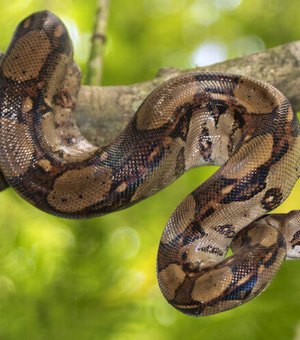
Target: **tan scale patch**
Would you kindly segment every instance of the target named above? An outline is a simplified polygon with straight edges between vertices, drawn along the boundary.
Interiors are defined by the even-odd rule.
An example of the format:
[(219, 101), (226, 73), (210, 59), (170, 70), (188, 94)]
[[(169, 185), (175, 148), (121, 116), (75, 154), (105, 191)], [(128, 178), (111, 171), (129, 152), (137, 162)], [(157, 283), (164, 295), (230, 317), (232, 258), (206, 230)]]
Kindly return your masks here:
[(295, 184), (298, 179), (298, 175), (296, 169), (299, 169), (300, 142), (300, 137), (295, 138), (293, 137), (289, 142), (289, 151), (282, 157), (280, 161), (276, 162), (270, 169), (269, 174), (267, 180), (267, 188), (280, 188), (282, 195), (282, 200), (285, 200), (290, 193)]
[(46, 172), (50, 172), (52, 168), (52, 166), (49, 160), (45, 159), (40, 159), (42, 160), (39, 160), (37, 164)]
[(265, 201), (268, 203), (272, 203), (274, 200), (274, 196), (269, 196), (271, 197), (268, 197)]
[(163, 293), (165, 297), (169, 300), (173, 299), (177, 288), (178, 288), (180, 284), (182, 284), (184, 280), (186, 275), (184, 271), (182, 270), (180, 265), (176, 264), (170, 264), (168, 267), (162, 270), (158, 273), (158, 280), (162, 288)]
[(283, 226), (284, 226), (286, 222), (287, 224), (286, 217), (288, 217), (288, 214), (270, 214), (268, 215), (262, 219), (262, 221), (275, 228), (282, 231)]
[(241, 78), (234, 90), (234, 95), (238, 98), (240, 103), (244, 106), (249, 113), (258, 113), (260, 114), (269, 113), (283, 100), (283, 96), (271, 86), (264, 87), (249, 79), (241, 77)]
[(111, 175), (112, 171), (111, 168), (103, 167), (90, 166), (85, 168), (72, 170), (67, 171), (56, 180), (53, 189), (48, 196), (48, 201), (51, 206), (61, 212), (68, 212), (70, 213), (79, 211), (106, 198), (107, 195), (111, 186)]
[(145, 101), (137, 112), (137, 128), (141, 130), (157, 129), (167, 123), (172, 122), (175, 118), (176, 109), (183, 103), (193, 102), (195, 94), (199, 88), (199, 84), (197, 82), (193, 82), (186, 85), (185, 86), (181, 84), (168, 89), (170, 91), (163, 91), (159, 88), (153, 91), (149, 97)]
[[(210, 121), (208, 125), (210, 133), (213, 133), (214, 139), (213, 143), (214, 147), (213, 150), (212, 157), (215, 161), (215, 165), (222, 165), (228, 160), (229, 156), (229, 152), (228, 148), (230, 131), (231, 132), (234, 125), (234, 118), (232, 114), (228, 113), (229, 114), (224, 114), (220, 116), (219, 121), (218, 128), (216, 129), (213, 121)], [(239, 138), (239, 134), (237, 134), (236, 138)]]
[(220, 302), (216, 305), (210, 306), (206, 306), (201, 315), (209, 315), (219, 313), (221, 310), (224, 311), (231, 309), (236, 307), (242, 303), (241, 301), (231, 300), (233, 301), (228, 300), (230, 301), (224, 301)]
[(191, 297), (195, 300), (204, 303), (206, 303), (220, 296), (225, 289), (231, 284), (233, 277), (232, 273), (229, 267), (223, 267), (218, 269), (214, 269), (209, 272), (204, 274), (198, 278), (195, 282), (194, 287), (191, 293)]
[[(253, 277), (253, 273), (251, 271), (250, 273), (244, 276), (242, 276), (242, 278), (238, 280), (238, 281), (236, 285), (242, 286), (244, 284), (248, 281)], [(241, 275), (240, 273), (239, 275)]]
[[(279, 269), (282, 262), (285, 258), (286, 253), (285, 249), (281, 248), (279, 248), (276, 257), (275, 261), (267, 268), (263, 265), (261, 265), (258, 269), (258, 276), (257, 281), (252, 291), (251, 296), (255, 296), (258, 294), (269, 285), (273, 277), (275, 276)], [(265, 256), (268, 256), (272, 257), (274, 255), (271, 253), (269, 253)], [(267, 257), (264, 259), (264, 263), (268, 262), (267, 261)]]
[(285, 237), (287, 249), (287, 254), (288, 258), (299, 257), (298, 248), (299, 237), (298, 233), (300, 224), (300, 210), (295, 210), (285, 214), (274, 214), (268, 215), (266, 219), (267, 223), (275, 227), (281, 231)]
[(231, 192), (231, 191), (234, 187), (234, 185), (229, 185), (225, 187), (221, 190), (222, 195), (225, 195)]
[[(54, 124), (55, 134), (58, 136), (61, 149), (64, 153), (65, 158), (63, 159), (70, 161), (80, 161), (88, 158), (94, 154), (99, 148), (91, 144), (81, 133), (77, 126), (75, 121), (72, 116), (72, 110), (69, 108), (62, 107), (56, 104), (53, 108), (53, 118), (48, 117), (49, 121), (49, 124), (53, 125), (53, 121), (51, 124), (50, 122), (54, 120)], [(102, 157), (105, 152), (102, 152), (101, 156)], [(101, 157), (101, 162), (103, 160)]]
[[(193, 113), (193, 116), (191, 118), (189, 130), (186, 140), (186, 143), (184, 151), (185, 161), (186, 165), (186, 169), (190, 169), (190, 168), (202, 165), (207, 164), (207, 162), (203, 161), (200, 150), (199, 145), (199, 138), (204, 123), (209, 121), (210, 117), (209, 112), (200, 110)], [(214, 137), (214, 135), (211, 136)]]
[(30, 97), (26, 97), (23, 102), (22, 105), (22, 109), (21, 109), (23, 113), (27, 113), (28, 112), (32, 109), (33, 105), (32, 99)]
[[(152, 175), (148, 177), (146, 181), (140, 185), (133, 196), (131, 200), (132, 202), (142, 197), (147, 197), (155, 193), (162, 188), (163, 188), (175, 180), (176, 178), (175, 174), (176, 170), (176, 163), (177, 157), (182, 147), (181, 143), (177, 140), (172, 143), (171, 148), (172, 149), (170, 154), (166, 156), (164, 160), (158, 168), (156, 169)], [(154, 157), (155, 153), (158, 153), (159, 149), (158, 148), (148, 157)]]
[[(64, 140), (64, 135), (57, 132), (60, 131), (56, 129), (54, 125), (54, 117), (52, 112), (47, 112), (49, 113), (44, 114), (41, 123), (41, 135), (40, 142), (44, 150), (49, 154), (55, 155), (56, 159), (59, 159), (65, 162), (81, 162), (91, 157), (96, 152), (97, 148), (93, 146), (84, 138), (80, 135), (74, 139), (75, 143), (71, 146), (66, 144)], [(66, 132), (66, 128), (64, 131)]]
[(45, 60), (50, 52), (50, 43), (45, 32), (41, 31), (32, 31), (17, 39), (13, 47), (4, 59), (2, 66), (4, 76), (12, 79), (18, 81), (24, 81), (37, 78), (43, 65)]
[(290, 105), (288, 111), (287, 116), (287, 120), (288, 122), (292, 121), (294, 117), (294, 113), (291, 106)]
[[(257, 203), (264, 197), (264, 192), (262, 191), (247, 201), (235, 202), (228, 204), (220, 204), (213, 206), (218, 213), (217, 214), (213, 214), (205, 219), (205, 230), (209, 235), (210, 240), (218, 239), (218, 234), (212, 234), (212, 232), (217, 233), (214, 229), (217, 225), (221, 225), (233, 223), (229, 216), (235, 216), (235, 220), (239, 223), (235, 225), (234, 230), (236, 233), (249, 224), (265, 213), (265, 211), (262, 206)], [(225, 242), (232, 241), (229, 239), (224, 239), (223, 244), (225, 247), (229, 244)]]
[[(186, 166), (188, 168), (206, 164), (223, 165), (227, 161), (229, 156), (228, 154), (229, 134), (233, 127), (234, 121), (232, 114), (223, 114), (219, 119), (218, 127), (216, 128), (214, 120), (208, 111), (200, 112), (199, 110), (199, 114), (194, 115), (191, 122), (185, 150)], [(204, 161), (199, 148), (199, 136), (201, 132), (201, 126), (205, 121), (207, 130), (208, 129), (211, 142), (212, 142), (211, 155), (210, 154), (211, 161)], [(240, 137), (240, 133), (236, 132), (234, 139), (235, 144)]]
[(223, 174), (228, 178), (240, 178), (245, 176), (265, 163), (271, 158), (273, 147), (273, 138), (271, 134), (267, 134), (262, 137), (260, 136), (241, 146), (237, 153), (233, 155), (223, 168)]
[[(181, 92), (175, 94), (170, 97), (157, 102), (152, 111), (158, 110), (161, 115), (164, 112), (171, 112), (172, 114), (167, 115), (161, 124), (156, 121), (152, 124), (158, 124), (158, 127), (175, 119), (174, 114), (179, 106), (185, 102), (194, 102), (195, 100), (194, 96), (197, 92), (202, 91), (203, 97), (203, 107), (194, 112), (190, 123), (189, 132), (187, 138), (185, 150), (186, 169), (204, 164), (206, 165), (212, 163), (220, 165), (224, 163), (228, 158), (228, 141), (224, 140), (224, 136), (228, 139), (228, 135), (232, 128), (234, 119), (232, 114), (222, 115), (220, 119), (219, 127), (216, 129), (214, 120), (210, 112), (206, 110), (207, 102), (211, 99), (216, 99), (228, 101), (228, 96), (226, 95), (211, 93), (207, 94), (203, 92), (203, 87), (196, 83), (191, 83), (186, 86), (189, 88), (179, 87)], [(210, 139), (213, 145), (211, 159), (204, 160), (199, 149), (199, 137), (204, 123), (206, 123), (210, 133)], [(146, 108), (143, 107), (137, 117), (138, 125), (142, 130), (142, 125), (146, 126), (157, 127), (148, 122), (154, 117), (150, 114), (151, 109), (146, 106)], [(209, 143), (203, 139), (202, 144), (206, 149)], [(234, 140), (239, 139), (238, 131), (234, 136)], [(161, 117), (157, 114), (156, 120), (160, 121)], [(147, 111), (149, 116), (145, 117)], [(164, 108), (163, 103), (167, 105)], [(138, 124), (143, 121), (143, 124)]]
[(125, 191), (128, 185), (124, 182), (116, 188), (116, 192), (119, 192), (120, 193)]
[(229, 96), (224, 94), (216, 93), (210, 93), (210, 98), (214, 100), (221, 100), (225, 102), (228, 102), (229, 98)]
[(34, 145), (31, 138), (30, 131), (28, 126), (15, 120), (11, 120), (6, 118), (2, 118), (0, 122), (2, 130), (2, 140), (6, 139), (4, 144), (3, 142), (1, 153), (2, 163), (2, 167), (1, 169), (5, 176), (6, 177), (12, 177), (19, 176), (25, 173), (31, 165), (33, 161)]
[(53, 113), (51, 112), (47, 112), (49, 113), (44, 114), (41, 121), (41, 135), (43, 136), (42, 140), (42, 144), (43, 148), (54, 153), (60, 150), (61, 148), (61, 141), (58, 135), (55, 130), (54, 125)]
[(49, 77), (47, 85), (44, 99), (46, 103), (50, 106), (54, 105), (53, 104), (53, 99), (54, 95), (56, 95), (60, 89), (63, 81), (66, 75), (67, 70), (67, 66), (70, 61), (70, 60), (69, 56), (62, 54), (60, 54), (56, 56), (57, 60), (55, 68), (52, 72), (50, 77)]
[[(194, 220), (196, 203), (193, 197), (194, 196), (189, 195), (180, 205), (175, 211), (172, 215), (168, 223), (168, 224), (173, 225), (175, 222), (176, 228), (176, 234), (179, 234), (184, 231), (189, 224)], [(172, 241), (175, 236), (176, 236), (174, 232), (167, 232), (167, 230), (166, 229), (162, 236), (161, 241), (163, 243), (168, 243)]]
[(250, 135), (246, 135), (244, 138), (244, 142), (246, 142), (252, 138), (252, 136)]
[(59, 38), (64, 32), (65, 31), (63, 26), (64, 25), (60, 24), (58, 25), (57, 25), (56, 29), (55, 27), (54, 36), (57, 38)]
[(105, 151), (103, 151), (100, 156), (100, 161), (104, 161), (108, 159), (108, 153)]
[(30, 27), (31, 23), (31, 17), (30, 17), (26, 19), (23, 25), (24, 28), (26, 28)]
[(262, 228), (258, 225), (261, 223), (257, 222), (258, 226), (259, 227), (250, 229), (247, 233), (251, 240), (250, 245), (252, 246), (259, 245), (259, 244), (265, 247), (269, 247), (273, 245), (278, 242), (277, 241), (278, 231), (274, 228), (267, 225), (262, 224)]
[(274, 253), (273, 252), (269, 252), (267, 253), (266, 253), (262, 264), (260, 265), (258, 269), (258, 273), (261, 273), (267, 270), (270, 270), (271, 266), (273, 266), (276, 262), (272, 261), (273, 263), (266, 268), (265, 265), (274, 255)]

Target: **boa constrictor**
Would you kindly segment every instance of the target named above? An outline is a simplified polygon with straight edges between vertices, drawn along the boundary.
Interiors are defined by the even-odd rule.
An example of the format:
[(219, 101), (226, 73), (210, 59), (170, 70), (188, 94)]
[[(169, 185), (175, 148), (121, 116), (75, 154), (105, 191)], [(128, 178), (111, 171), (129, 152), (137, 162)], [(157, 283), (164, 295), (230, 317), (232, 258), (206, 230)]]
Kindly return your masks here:
[[(177, 309), (187, 314), (202, 316), (220, 312), (244, 303), (261, 292), (275, 275), (285, 257), (296, 258), (300, 252), (300, 219), (298, 210), (288, 214), (266, 215), (287, 197), (299, 176), (300, 156), (300, 139), (297, 119), (284, 95), (271, 85), (244, 76), (215, 73), (195, 72), (184, 74), (168, 81), (155, 89), (145, 100), (120, 136), (108, 145), (98, 148), (89, 143), (70, 119), (70, 110), (74, 106), (77, 89), (71, 80), (79, 73), (73, 63), (71, 43), (63, 23), (51, 13), (44, 11), (29, 16), (21, 22), (5, 55), (1, 58), (0, 85), (0, 165), (3, 177), (2, 190), (8, 184), (30, 203), (51, 214), (71, 218), (87, 218), (127, 207), (161, 190), (191, 167), (213, 164), (222, 166), (217, 172), (183, 201), (171, 216), (163, 233), (158, 252), (157, 267), (159, 285), (164, 296)], [(234, 254), (226, 258), (230, 246)]]

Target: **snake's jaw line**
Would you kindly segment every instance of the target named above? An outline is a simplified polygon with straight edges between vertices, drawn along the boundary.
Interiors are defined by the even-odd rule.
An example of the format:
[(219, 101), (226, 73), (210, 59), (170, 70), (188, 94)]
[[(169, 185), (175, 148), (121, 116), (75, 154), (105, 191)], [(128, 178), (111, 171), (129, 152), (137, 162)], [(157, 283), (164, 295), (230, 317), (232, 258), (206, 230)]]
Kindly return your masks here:
[[(8, 184), (30, 203), (46, 212), (66, 218), (88, 218), (125, 208), (157, 192), (171, 183), (188, 169), (196, 166), (214, 164), (222, 166), (219, 170), (185, 199), (172, 214), (162, 235), (157, 260), (157, 276), (162, 293), (175, 308), (189, 315), (202, 316), (218, 313), (239, 306), (261, 293), (271, 281), (287, 254), (288, 259), (300, 255), (299, 211), (284, 215), (264, 216), (285, 200), (300, 175), (300, 142), (298, 122), (289, 102), (280, 91), (267, 83), (243, 76), (223, 73), (190, 72), (169, 80), (150, 93), (120, 136), (108, 145), (98, 149), (82, 136), (71, 115), (79, 88), (80, 72), (72, 59), (73, 51), (67, 30), (59, 18), (46, 10), (29, 16), (19, 24), (9, 48), (0, 61), (0, 191)], [(229, 246), (233, 251), (233, 255), (225, 259)]]

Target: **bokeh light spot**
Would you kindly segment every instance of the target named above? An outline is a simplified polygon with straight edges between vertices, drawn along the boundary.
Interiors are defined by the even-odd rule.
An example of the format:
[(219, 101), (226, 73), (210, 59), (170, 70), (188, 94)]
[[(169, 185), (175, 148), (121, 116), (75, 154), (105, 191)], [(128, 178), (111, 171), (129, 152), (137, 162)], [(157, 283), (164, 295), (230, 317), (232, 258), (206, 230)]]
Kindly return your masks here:
[(227, 49), (225, 45), (219, 42), (211, 41), (207, 41), (200, 45), (196, 51), (194, 53), (192, 57), (193, 63), (197, 65), (198, 66), (205, 66), (216, 63), (226, 60), (227, 54)]
[(128, 227), (120, 227), (112, 234), (111, 238), (111, 242), (113, 246), (112, 249), (124, 259), (129, 259), (137, 255), (138, 252), (140, 247), (140, 237), (138, 233), (135, 229)]
[(253, 35), (248, 35), (250, 36), (246, 36), (236, 39), (233, 43), (232, 48), (234, 55), (234, 57), (241, 57), (249, 54), (256, 53), (263, 50), (265, 47), (264, 41), (259, 36)]
[(6, 298), (7, 297), (15, 292), (16, 288), (15, 289), (15, 284), (9, 277), (5, 276), (0, 276), (0, 299)]
[(187, 24), (191, 26), (191, 22), (194, 22), (196, 24), (200, 24), (203, 26), (208, 26), (214, 23), (219, 19), (220, 13), (219, 9), (215, 7), (213, 2), (209, 1), (199, 1), (201, 2), (196, 2), (186, 11), (187, 13), (188, 19)]
[(168, 304), (164, 298), (162, 298), (161, 294), (157, 285), (156, 285), (154, 286), (153, 286), (149, 293), (149, 298), (150, 296), (151, 301), (154, 301), (154, 314), (155, 318), (158, 322), (160, 324), (164, 326), (170, 326), (176, 322), (178, 313), (170, 304)]
[(215, 0), (215, 3), (218, 8), (225, 10), (233, 10), (238, 7), (241, 3), (241, 0)]

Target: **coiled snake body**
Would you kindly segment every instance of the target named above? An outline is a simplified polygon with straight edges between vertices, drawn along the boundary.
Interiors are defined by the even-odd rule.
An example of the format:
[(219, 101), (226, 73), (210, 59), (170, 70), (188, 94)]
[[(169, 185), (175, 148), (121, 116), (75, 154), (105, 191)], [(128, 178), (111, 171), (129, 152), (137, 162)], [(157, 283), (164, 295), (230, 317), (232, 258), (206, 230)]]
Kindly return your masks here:
[[(68, 119), (78, 88), (71, 89), (70, 79), (78, 73), (72, 58), (72, 47), (66, 30), (60, 19), (45, 11), (31, 15), (20, 23), (5, 56), (1, 60), (0, 83), (0, 166), (5, 181), (30, 203), (46, 212), (64, 217), (85, 218), (124, 208), (149, 196), (166, 186), (191, 167), (214, 164), (222, 166), (212, 177), (188, 196), (177, 208), (170, 218), (163, 233), (158, 252), (157, 269), (159, 284), (163, 294), (174, 307), (188, 314), (207, 315), (230, 309), (251, 299), (263, 290), (275, 274), (284, 258), (298, 258), (300, 249), (299, 212), (295, 211), (285, 215), (264, 215), (279, 205), (289, 194), (299, 176), (300, 146), (298, 122), (287, 99), (273, 86), (247, 77), (227, 74), (194, 72), (181, 75), (162, 84), (147, 97), (121, 135), (111, 143), (99, 149), (89, 143)], [(229, 246), (234, 251), (233, 256), (225, 258)]]

